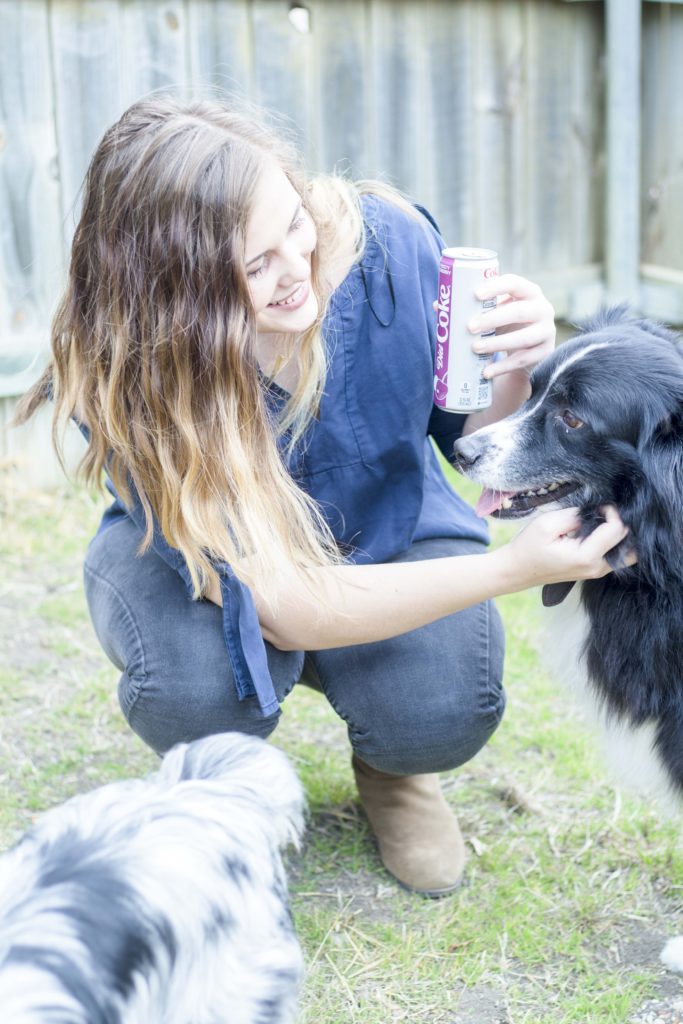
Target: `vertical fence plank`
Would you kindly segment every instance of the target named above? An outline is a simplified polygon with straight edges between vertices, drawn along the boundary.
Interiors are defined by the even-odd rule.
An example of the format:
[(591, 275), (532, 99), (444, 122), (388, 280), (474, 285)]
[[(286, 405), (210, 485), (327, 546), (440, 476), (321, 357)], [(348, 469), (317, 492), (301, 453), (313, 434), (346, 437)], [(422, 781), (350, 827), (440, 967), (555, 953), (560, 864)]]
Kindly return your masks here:
[(663, 13), (649, 4), (643, 12), (643, 67), (649, 70), (643, 81), (643, 106), (642, 189), (641, 202), (643, 257), (645, 263), (661, 264), (662, 245), (666, 232), (666, 225), (662, 216), (662, 195), (666, 193), (668, 146), (661, 134), (668, 125), (660, 107), (662, 87), (668, 84), (672, 71), (666, 44), (665, 33), (670, 30), (671, 13), (669, 8)]
[(425, 175), (421, 168), (424, 154), (423, 139), (423, 114), (420, 104), (421, 85), (426, 78), (426, 53), (420, 43), (420, 13), (416, 5), (405, 1), (373, 0), (370, 6), (370, 46), (368, 74), (372, 83), (372, 107), (369, 112), (371, 164), (399, 186), (423, 201)]
[(313, 156), (317, 169), (330, 171), (337, 165), (344, 167), (355, 177), (377, 175), (380, 169), (373, 166), (370, 151), (370, 130), (368, 112), (372, 103), (372, 85), (367, 72), (367, 26), (366, 5), (358, 0), (344, 0), (334, 3), (319, 0), (310, 3), (313, 51), (312, 55), (315, 102), (311, 107), (310, 116), (312, 120), (311, 136), (317, 140), (316, 152)]
[(609, 301), (628, 301), (637, 306), (639, 299), (640, 194), (641, 88), (640, 75), (633, 72), (639, 67), (641, 52), (641, 0), (606, 0), (607, 98), (607, 162), (605, 275)]
[(575, 266), (598, 263), (603, 259), (604, 251), (602, 223), (605, 198), (605, 118), (604, 114), (605, 86), (604, 65), (602, 58), (604, 47), (604, 28), (601, 12), (596, 11), (596, 18), (592, 21), (577, 17), (572, 25), (568, 72), (571, 78), (571, 90), (568, 111), (568, 168), (567, 193), (570, 200), (570, 215), (565, 242), (565, 263)]
[(54, 69), (56, 125), (59, 143), (59, 161), (66, 243), (70, 246), (80, 207), (80, 190), (90, 157), (106, 127), (120, 115), (124, 106), (123, 57), (122, 52), (123, 36), (119, 4), (113, 0), (50, 0), (50, 13), (52, 56)]
[(288, 16), (288, 4), (277, 0), (253, 0), (252, 11), (253, 23), (254, 71), (253, 81), (255, 102), (288, 119), (288, 126), (296, 135), (307, 156), (314, 162), (319, 143), (315, 135), (315, 121), (310, 115), (314, 101), (311, 84), (311, 65), (312, 33), (302, 33), (295, 28)]
[(0, 5), (0, 61), (3, 71), (0, 81), (0, 394), (10, 383), (2, 378), (29, 367), (46, 336), (50, 317), (56, 301), (61, 278), (62, 258), (61, 216), (56, 157), (56, 142), (53, 120), (46, 0), (28, 0), (23, 4)]
[(643, 58), (642, 179), (641, 206), (643, 219), (642, 262), (683, 272), (683, 233), (681, 226), (683, 207), (683, 49), (683, 7), (675, 5), (645, 4), (643, 14)]
[(528, 209), (531, 198), (528, 189), (528, 167), (530, 156), (530, 146), (533, 142), (529, 137), (528, 98), (530, 84), (528, 72), (528, 45), (524, 9), (515, 4), (507, 3), (507, 29), (510, 33), (505, 105), (507, 118), (507, 172), (509, 176), (506, 192), (506, 240), (505, 249), (501, 251), (501, 266), (505, 269), (524, 273), (527, 269), (526, 258), (528, 235)]
[(253, 89), (253, 55), (251, 33), (250, 4), (245, 0), (191, 0), (188, 4), (188, 30), (189, 78), (191, 87), (198, 91), (249, 96)]
[[(519, 219), (519, 199), (523, 189), (522, 168), (516, 160), (515, 140), (522, 134), (526, 137), (526, 54), (521, 5), (504, 0), (493, 5), (472, 4), (472, 110), (473, 122), (470, 143), (473, 155), (470, 166), (473, 203), (473, 243), (493, 248), (500, 253), (502, 268), (510, 270), (520, 268), (527, 225)], [(525, 152), (524, 169), (529, 156)]]
[(440, 2), (432, 6), (430, 17), (430, 43), (428, 65), (426, 69), (431, 145), (421, 153), (421, 158), (433, 166), (430, 203), (446, 241), (453, 245), (475, 244), (474, 225), (474, 198), (471, 172), (474, 148), (470, 144), (473, 122), (472, 104), (473, 92), (473, 54), (469, 41), (472, 29), (472, 12), (470, 3), (454, 4)]
[(120, 5), (122, 44), (120, 53), (121, 89), (121, 104), (126, 107), (142, 96), (154, 91), (166, 91), (179, 92), (187, 81), (186, 13), (182, 0), (137, 0), (137, 2), (125, 2)]
[[(568, 26), (565, 17), (575, 17), (574, 10), (543, 0), (539, 3), (527, 3), (527, 36), (529, 43), (527, 58), (529, 88), (528, 101), (528, 208), (529, 230), (525, 255), (527, 264), (547, 270), (561, 266), (565, 255), (565, 241), (569, 225), (570, 203), (572, 184), (569, 174), (567, 116), (570, 105), (571, 75)], [(553, 46), (548, 48), (548, 39), (553, 39)]]

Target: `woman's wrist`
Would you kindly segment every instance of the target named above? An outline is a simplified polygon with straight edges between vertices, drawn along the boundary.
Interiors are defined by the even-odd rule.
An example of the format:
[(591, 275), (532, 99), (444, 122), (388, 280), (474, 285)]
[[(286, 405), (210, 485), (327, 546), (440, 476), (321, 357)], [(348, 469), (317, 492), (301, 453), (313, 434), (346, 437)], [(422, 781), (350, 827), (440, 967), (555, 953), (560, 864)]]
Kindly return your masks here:
[(523, 572), (523, 565), (512, 549), (510, 543), (480, 556), (483, 562), (488, 563), (487, 582), (490, 597), (497, 597), (509, 593), (515, 593), (534, 585), (534, 581), (527, 579), (528, 575)]

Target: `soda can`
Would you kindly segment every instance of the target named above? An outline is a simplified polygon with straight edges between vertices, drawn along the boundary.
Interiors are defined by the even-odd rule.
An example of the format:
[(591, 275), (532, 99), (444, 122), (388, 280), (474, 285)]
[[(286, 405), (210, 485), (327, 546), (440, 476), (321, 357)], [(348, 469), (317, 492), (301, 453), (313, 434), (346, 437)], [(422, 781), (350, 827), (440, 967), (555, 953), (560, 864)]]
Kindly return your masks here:
[[(480, 301), (473, 294), (486, 280), (499, 274), (497, 253), (487, 249), (457, 247), (444, 249), (441, 256), (438, 285), (434, 401), (437, 406), (451, 412), (470, 412), (487, 408), (492, 402), (492, 382), (483, 377), (483, 370), (493, 359), (493, 353), (477, 354), (471, 350), (476, 337), (467, 328), (468, 322), (496, 306), (496, 298)], [(494, 335), (496, 329), (481, 332), (482, 339)]]

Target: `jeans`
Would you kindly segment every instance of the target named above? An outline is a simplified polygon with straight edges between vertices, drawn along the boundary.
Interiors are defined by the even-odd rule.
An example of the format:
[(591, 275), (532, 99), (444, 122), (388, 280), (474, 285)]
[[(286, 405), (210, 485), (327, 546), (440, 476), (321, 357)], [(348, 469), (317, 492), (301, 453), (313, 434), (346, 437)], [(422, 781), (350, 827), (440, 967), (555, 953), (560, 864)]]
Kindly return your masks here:
[[(401, 775), (443, 771), (465, 764), (486, 743), (502, 718), (506, 699), (502, 685), (504, 636), (500, 618), (492, 602), (485, 602), (388, 640), (320, 651), (281, 651), (266, 642), (268, 661), (278, 699), (281, 704), (299, 681), (320, 690), (346, 725), (352, 747), (361, 760), (382, 771)], [(123, 712), (132, 729), (153, 749), (161, 754), (178, 742), (192, 740), (215, 732), (238, 731), (266, 737), (275, 729), (281, 711), (264, 718), (254, 697), (238, 701), (222, 633), (222, 611), (208, 600), (192, 601), (180, 576), (151, 550), (138, 557), (141, 534), (131, 521), (125, 518), (97, 534), (88, 550), (84, 567), (86, 595), (95, 631), (108, 657), (121, 672), (118, 693)], [(418, 542), (392, 561), (415, 561), (485, 551), (479, 542), (447, 538)]]

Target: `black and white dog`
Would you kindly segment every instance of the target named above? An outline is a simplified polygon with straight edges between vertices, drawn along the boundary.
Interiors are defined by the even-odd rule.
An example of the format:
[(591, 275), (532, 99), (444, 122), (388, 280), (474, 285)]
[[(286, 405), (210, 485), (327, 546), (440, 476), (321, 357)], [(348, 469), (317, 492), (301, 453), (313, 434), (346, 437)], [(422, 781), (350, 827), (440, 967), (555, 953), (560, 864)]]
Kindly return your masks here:
[[(538, 510), (578, 506), (584, 536), (601, 521), (599, 506), (613, 503), (630, 531), (629, 537), (607, 555), (614, 572), (598, 580), (547, 586), (543, 592), (544, 605), (560, 605), (552, 627), (553, 663), (583, 689), (607, 737), (607, 750), (623, 779), (674, 804), (683, 798), (683, 353), (677, 335), (655, 323), (630, 317), (625, 307), (615, 307), (583, 326), (583, 333), (563, 344), (532, 372), (532, 396), (516, 413), (455, 443), (455, 463), (462, 473), (485, 487), (477, 507), (479, 514), (511, 519), (526, 517)], [(638, 560), (634, 566), (624, 566), (624, 549), (633, 544)], [(683, 940), (681, 944), (669, 965), (683, 971)]]
[(113, 783), (49, 811), (0, 861), (0, 1018), (4, 1024), (163, 1024), (284, 1024), (294, 1018), (302, 966), (301, 951), (292, 926), (280, 846), (298, 841), (303, 825), (303, 797), (299, 780), (284, 754), (263, 741), (231, 732), (178, 746), (166, 755), (158, 772), (146, 780)]

